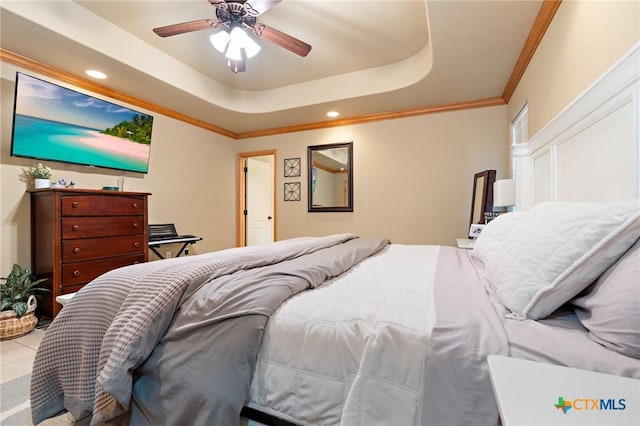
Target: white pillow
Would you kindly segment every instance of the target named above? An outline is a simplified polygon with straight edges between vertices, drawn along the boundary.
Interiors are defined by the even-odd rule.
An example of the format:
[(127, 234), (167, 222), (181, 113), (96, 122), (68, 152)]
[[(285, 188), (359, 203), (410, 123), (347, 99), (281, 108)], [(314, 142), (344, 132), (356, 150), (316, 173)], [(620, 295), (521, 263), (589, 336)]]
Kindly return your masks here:
[(494, 285), (503, 304), (513, 313), (512, 317), (538, 319), (547, 316), (590, 284), (623, 254), (640, 236), (640, 200), (602, 204), (549, 202), (541, 203), (530, 210), (502, 215), (486, 226), (475, 244), (472, 255), (484, 263), (488, 280)]

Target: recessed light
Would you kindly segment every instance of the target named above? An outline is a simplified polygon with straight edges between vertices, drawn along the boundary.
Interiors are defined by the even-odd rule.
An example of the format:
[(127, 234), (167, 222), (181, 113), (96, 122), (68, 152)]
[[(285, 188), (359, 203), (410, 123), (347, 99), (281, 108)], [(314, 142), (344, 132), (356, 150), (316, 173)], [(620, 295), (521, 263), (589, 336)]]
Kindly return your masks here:
[(108, 76), (104, 73), (100, 71), (96, 70), (86, 70), (85, 73), (91, 77), (98, 79), (106, 79), (107, 77)]
[(331, 118), (334, 118), (339, 116), (339, 112), (335, 111), (328, 111), (326, 115)]

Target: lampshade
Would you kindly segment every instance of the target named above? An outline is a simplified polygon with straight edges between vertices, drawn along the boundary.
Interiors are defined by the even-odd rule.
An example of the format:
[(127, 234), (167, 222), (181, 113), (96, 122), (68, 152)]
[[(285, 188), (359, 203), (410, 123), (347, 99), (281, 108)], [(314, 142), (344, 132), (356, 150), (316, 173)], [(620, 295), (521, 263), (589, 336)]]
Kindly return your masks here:
[(210, 41), (212, 44), (219, 52), (224, 53), (227, 45), (229, 42), (229, 33), (225, 31), (220, 31), (210, 36)]
[(493, 203), (494, 207), (507, 207), (515, 205), (515, 179), (504, 179), (502, 180), (495, 180), (493, 188)]

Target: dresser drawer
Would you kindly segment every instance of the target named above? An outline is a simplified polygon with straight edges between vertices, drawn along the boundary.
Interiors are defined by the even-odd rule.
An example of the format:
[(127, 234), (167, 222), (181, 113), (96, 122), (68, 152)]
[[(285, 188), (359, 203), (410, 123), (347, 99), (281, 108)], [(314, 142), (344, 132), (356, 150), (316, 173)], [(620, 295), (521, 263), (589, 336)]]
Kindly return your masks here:
[(68, 239), (102, 237), (144, 234), (144, 216), (127, 216), (99, 217), (68, 217), (62, 218), (62, 239)]
[(61, 212), (62, 216), (90, 216), (113, 215), (143, 215), (145, 211), (145, 203), (143, 198), (122, 196), (92, 195), (90, 196), (65, 196), (61, 197)]
[(144, 253), (142, 254), (96, 260), (70, 263), (62, 265), (62, 288), (89, 282), (100, 275), (108, 271), (120, 267), (140, 263), (145, 261)]
[(109, 237), (91, 239), (62, 240), (62, 262), (65, 263), (118, 256), (143, 253), (146, 248), (144, 246), (144, 236), (140, 235), (135, 235), (131, 236)]

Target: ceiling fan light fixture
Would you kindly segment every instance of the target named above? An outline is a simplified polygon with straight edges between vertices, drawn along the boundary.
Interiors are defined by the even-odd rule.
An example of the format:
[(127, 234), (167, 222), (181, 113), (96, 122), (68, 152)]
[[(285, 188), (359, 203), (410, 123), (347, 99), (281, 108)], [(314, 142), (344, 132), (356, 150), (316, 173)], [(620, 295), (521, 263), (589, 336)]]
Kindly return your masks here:
[(239, 60), (242, 58), (240, 50), (244, 48), (247, 58), (251, 58), (257, 54), (261, 49), (259, 45), (247, 35), (245, 31), (236, 26), (231, 29), (229, 40), (225, 55), (228, 59), (235, 60)]
[(224, 53), (230, 39), (229, 33), (225, 31), (220, 31), (210, 36), (210, 41), (214, 48), (220, 52)]

